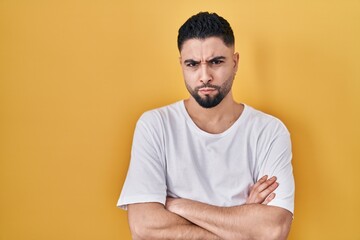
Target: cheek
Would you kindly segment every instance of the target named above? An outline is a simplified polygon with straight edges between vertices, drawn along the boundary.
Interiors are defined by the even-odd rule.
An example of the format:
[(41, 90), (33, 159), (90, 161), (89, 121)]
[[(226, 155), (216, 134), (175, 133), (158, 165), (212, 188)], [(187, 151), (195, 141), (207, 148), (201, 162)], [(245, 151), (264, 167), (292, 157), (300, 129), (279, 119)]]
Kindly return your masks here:
[(227, 74), (226, 71), (223, 71), (219, 69), (220, 70), (214, 71), (213, 71), (212, 75), (214, 85), (215, 84), (220, 84), (227, 78)]
[(234, 72), (235, 73), (233, 68), (227, 67), (229, 68), (219, 69), (220, 70), (216, 72), (216, 76), (219, 80), (220, 79), (226, 80), (234, 76)]
[(196, 71), (183, 70), (183, 76), (184, 80), (190, 84), (193, 82), (195, 82), (197, 78), (197, 74)]
[(188, 73), (185, 71), (183, 71), (183, 79), (186, 85), (187, 85), (187, 89), (189, 86), (191, 89), (192, 85), (192, 81), (193, 82), (190, 77)]

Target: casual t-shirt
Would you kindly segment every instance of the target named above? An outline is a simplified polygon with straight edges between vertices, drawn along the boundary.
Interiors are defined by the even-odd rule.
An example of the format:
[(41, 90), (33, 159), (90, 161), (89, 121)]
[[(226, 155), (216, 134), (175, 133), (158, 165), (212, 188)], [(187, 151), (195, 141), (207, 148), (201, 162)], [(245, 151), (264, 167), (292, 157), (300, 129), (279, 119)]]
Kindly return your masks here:
[(137, 123), (134, 135), (129, 170), (117, 205), (125, 209), (128, 204), (154, 202), (165, 204), (167, 196), (178, 198), (186, 198), (217, 206), (235, 206), (244, 204), (248, 196), (250, 187), (264, 175), (276, 176), (279, 187), (275, 190), (276, 196), (268, 205), (282, 207), (293, 213), (294, 209), (294, 182), (291, 162), (292, 156), (290, 136), (288, 131), (282, 122), (276, 118), (266, 114), (246, 105), (241, 115), (233, 125), (224, 132), (217, 134), (211, 134), (200, 129), (192, 120), (187, 112), (183, 100), (170, 105), (146, 112), (141, 116)]

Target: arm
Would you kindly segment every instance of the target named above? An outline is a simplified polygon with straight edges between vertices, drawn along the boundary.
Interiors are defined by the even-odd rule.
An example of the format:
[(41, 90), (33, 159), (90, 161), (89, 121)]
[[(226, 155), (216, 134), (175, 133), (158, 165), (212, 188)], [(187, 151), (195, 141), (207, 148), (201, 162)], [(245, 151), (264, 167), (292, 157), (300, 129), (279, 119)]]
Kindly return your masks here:
[[(216, 239), (220, 239), (218, 236), (207, 230), (197, 225), (174, 213), (169, 211), (160, 203), (140, 203), (136, 204), (128, 204), (128, 218), (131, 232), (134, 240), (143, 239), (205, 239), (209, 240)], [(252, 187), (247, 203), (261, 203), (266, 204), (272, 200), (275, 196), (273, 192), (277, 187), (276, 178), (272, 178), (267, 181), (267, 176), (264, 176)], [(168, 209), (173, 202), (178, 200), (169, 198), (168, 197), (167, 205)]]
[(161, 121), (157, 119), (157, 115), (153, 113), (148, 112), (141, 117), (138, 121), (134, 135), (131, 156), (131, 160), (126, 180), (124, 184), (120, 198), (117, 205), (123, 208), (128, 207), (128, 220), (133, 240), (139, 240), (144, 239), (149, 240), (154, 239), (158, 240), (167, 239), (219, 239), (217, 236), (204, 229), (165, 209), (164, 205), (166, 200), (167, 187), (166, 182), (166, 175), (165, 160), (162, 153), (165, 150), (162, 148), (164, 139), (163, 138)]
[(292, 218), (292, 214), (287, 210), (277, 207), (260, 204), (248, 204), (232, 207), (219, 207), (206, 204), (186, 199), (175, 199), (170, 210), (183, 217), (197, 225), (214, 233), (224, 239), (274, 239), (278, 240), (286, 238), (290, 229)]
[(159, 203), (140, 203), (138, 204), (130, 204), (128, 207), (128, 218), (131, 232), (134, 240), (139, 240), (144, 239), (149, 240), (154, 239), (158, 240), (165, 239), (185, 239), (189, 240), (196, 239), (200, 239), (215, 240), (220, 238), (214, 234), (200, 227), (195, 225), (187, 220), (165, 209), (163, 205)]
[(214, 233), (224, 239), (274, 239), (278, 240), (286, 238), (290, 229), (292, 218), (292, 214), (288, 211), (282, 208), (264, 205), (272, 200), (275, 196), (273, 192), (277, 187), (276, 178), (271, 178), (267, 180), (264, 176), (253, 186), (246, 204), (233, 207), (218, 207), (186, 199), (173, 199), (169, 198), (166, 204), (168, 210), (181, 216), (197, 225)]

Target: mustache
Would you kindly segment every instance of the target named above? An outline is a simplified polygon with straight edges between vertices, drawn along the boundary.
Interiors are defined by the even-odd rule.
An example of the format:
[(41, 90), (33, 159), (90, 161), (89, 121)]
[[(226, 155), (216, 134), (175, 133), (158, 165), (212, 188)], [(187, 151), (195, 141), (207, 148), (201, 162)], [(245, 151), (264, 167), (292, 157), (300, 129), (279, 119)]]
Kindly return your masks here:
[(199, 86), (195, 88), (195, 91), (198, 91), (202, 88), (213, 88), (217, 90), (221, 89), (220, 88), (220, 86), (209, 84), (211, 83), (208, 83), (206, 84), (201, 85), (203, 86)]

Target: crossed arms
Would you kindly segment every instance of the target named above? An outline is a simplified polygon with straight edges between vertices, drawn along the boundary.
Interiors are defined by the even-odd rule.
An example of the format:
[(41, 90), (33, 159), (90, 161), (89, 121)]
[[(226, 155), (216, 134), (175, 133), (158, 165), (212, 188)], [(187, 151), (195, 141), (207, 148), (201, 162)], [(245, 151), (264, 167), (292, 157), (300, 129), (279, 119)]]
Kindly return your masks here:
[(282, 208), (267, 205), (275, 196), (274, 190), (279, 186), (275, 177), (269, 179), (265, 176), (252, 186), (246, 204), (232, 207), (219, 207), (206, 204), (187, 199), (178, 199), (168, 198), (165, 206), (159, 203), (146, 203), (130, 204), (128, 207), (128, 215), (131, 232), (134, 240), (149, 240), (154, 239), (158, 240), (167, 239), (204, 239), (208, 240), (217, 239), (234, 239), (238, 240), (247, 239), (274, 239), (279, 240), (286, 239), (289, 232), (292, 220), (292, 214), (288, 211)]

